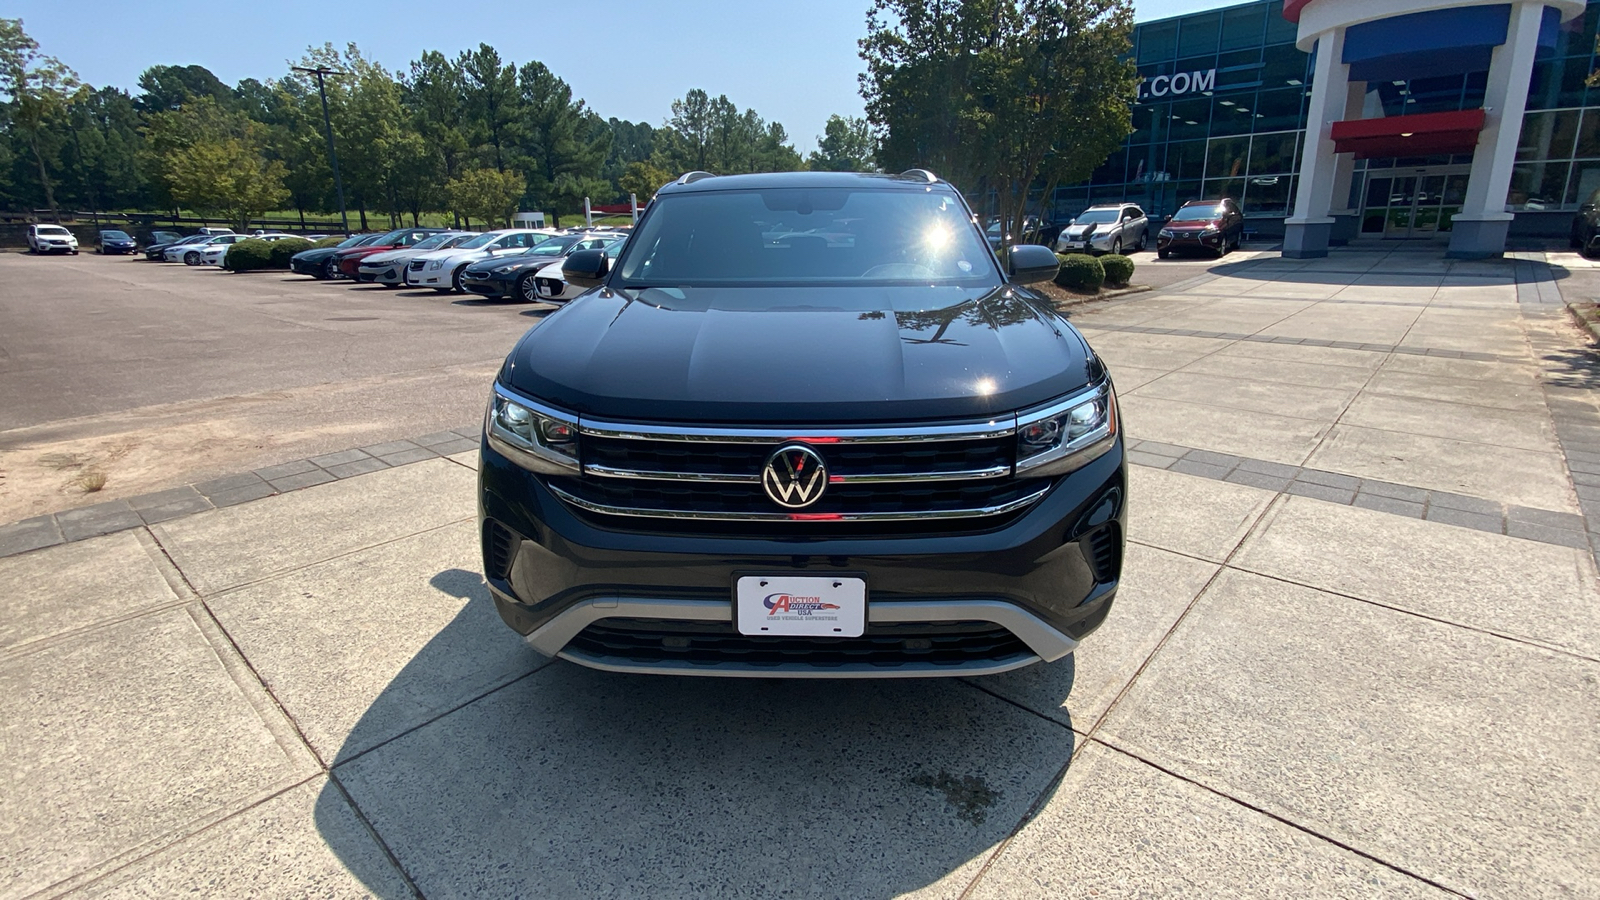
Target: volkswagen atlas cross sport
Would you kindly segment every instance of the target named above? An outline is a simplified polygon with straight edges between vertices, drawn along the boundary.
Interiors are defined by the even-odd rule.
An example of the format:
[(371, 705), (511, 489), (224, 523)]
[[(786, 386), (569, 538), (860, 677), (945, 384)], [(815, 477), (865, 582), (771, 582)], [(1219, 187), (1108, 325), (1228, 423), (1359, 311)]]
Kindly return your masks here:
[(485, 572), (501, 616), (539, 652), (604, 670), (705, 675), (813, 677), (907, 677), (995, 673), (1065, 656), (1107, 616), (1120, 580), (1127, 484), (1116, 397), (1107, 369), (1077, 330), (1026, 285), (1052, 279), (1058, 262), (1047, 247), (1019, 245), (992, 252), (961, 194), (929, 173), (917, 169), (899, 176), (827, 173), (714, 176), (694, 172), (661, 189), (615, 261), (598, 249), (574, 253), (562, 267), (566, 281), (591, 288), (522, 336), (497, 374), (481, 440), (480, 523)]

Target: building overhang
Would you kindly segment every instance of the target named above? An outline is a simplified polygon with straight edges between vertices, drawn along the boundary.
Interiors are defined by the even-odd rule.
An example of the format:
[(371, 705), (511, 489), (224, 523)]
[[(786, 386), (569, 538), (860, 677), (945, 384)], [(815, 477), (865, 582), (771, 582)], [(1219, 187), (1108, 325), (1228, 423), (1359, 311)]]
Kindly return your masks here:
[(1336, 153), (1353, 153), (1357, 159), (1389, 157), (1408, 157), (1473, 152), (1486, 120), (1485, 110), (1479, 109), (1340, 121), (1332, 124), (1331, 133)]
[[(1299, 25), (1296, 46), (1304, 52), (1311, 52), (1318, 36), (1334, 29), (1417, 13), (1442, 10), (1465, 10), (1473, 7), (1505, 5), (1509, 0), (1285, 0), (1282, 14), (1285, 20)], [(1557, 21), (1566, 22), (1581, 17), (1586, 9), (1586, 0), (1526, 0), (1557, 10)]]

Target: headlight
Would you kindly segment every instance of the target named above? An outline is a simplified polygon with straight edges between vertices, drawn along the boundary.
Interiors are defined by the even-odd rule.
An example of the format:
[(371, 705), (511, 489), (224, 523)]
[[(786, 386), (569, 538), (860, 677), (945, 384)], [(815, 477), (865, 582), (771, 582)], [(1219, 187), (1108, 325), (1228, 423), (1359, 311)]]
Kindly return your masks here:
[(1175, 233), (1170, 229), (1162, 228), (1159, 233), (1159, 237), (1171, 238), (1175, 237)]
[(442, 260), (434, 260), (429, 263), (428, 270), (437, 270), (443, 267), (444, 261)]
[(578, 422), (576, 417), (511, 395), (496, 383), (488, 412), (487, 431), (490, 443), (500, 452), (528, 470), (549, 474), (575, 474), (579, 472), (578, 451)]
[(1116, 399), (1108, 379), (1100, 385), (1045, 408), (1019, 414), (1017, 434), (1018, 441), (1016, 471), (1019, 476), (1043, 476), (1064, 474), (1075, 470), (1104, 454), (1113, 444), (1117, 429)]
[(513, 265), (505, 265), (491, 269), (492, 274), (503, 274), (508, 273), (514, 270), (517, 267)]
[(1219, 233), (1219, 229), (1212, 227), (1204, 228), (1201, 233), (1202, 236), (1211, 236)]

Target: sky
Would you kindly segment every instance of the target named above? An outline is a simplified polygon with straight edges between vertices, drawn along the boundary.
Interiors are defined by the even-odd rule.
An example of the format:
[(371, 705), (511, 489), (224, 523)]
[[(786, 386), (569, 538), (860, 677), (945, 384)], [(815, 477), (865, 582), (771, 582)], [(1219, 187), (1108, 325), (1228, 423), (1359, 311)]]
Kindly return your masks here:
[[(94, 86), (117, 86), (136, 93), (138, 75), (150, 65), (203, 65), (230, 86), (246, 78), (277, 78), (312, 45), (356, 43), (364, 55), (392, 69), (402, 69), (428, 49), (451, 56), (485, 41), (518, 65), (533, 58), (545, 63), (600, 115), (660, 125), (669, 113), (671, 101), (697, 87), (782, 124), (801, 154), (811, 151), (830, 114), (862, 115), (857, 76), (862, 67), (856, 52), (870, 0), (812, 0), (782, 4), (758, 0), (699, 0), (695, 2), (525, 3), (445, 3), (416, 0), (329, 3), (324, 0), (229, 1), (217, 3), (60, 2), (56, 0), (6, 0), (0, 16), (20, 19), (45, 54), (54, 55)], [(1229, 5), (1215, 0), (1134, 0), (1141, 21)]]

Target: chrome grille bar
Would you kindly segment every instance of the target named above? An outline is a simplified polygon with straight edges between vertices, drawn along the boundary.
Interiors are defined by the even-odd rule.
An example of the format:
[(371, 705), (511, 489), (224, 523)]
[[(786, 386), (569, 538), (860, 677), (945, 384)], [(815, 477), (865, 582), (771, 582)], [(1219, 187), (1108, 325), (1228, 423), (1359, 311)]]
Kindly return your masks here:
[(646, 425), (581, 419), (580, 434), (597, 437), (631, 440), (703, 443), (779, 443), (792, 440), (824, 446), (877, 443), (917, 443), (995, 439), (1013, 435), (1016, 429), (1014, 416), (989, 421), (948, 425), (908, 426), (897, 428), (785, 429), (765, 428), (728, 428)]
[(1005, 503), (976, 508), (906, 512), (849, 512), (835, 513), (727, 512), (703, 510), (669, 510), (616, 506), (594, 502), (574, 495), (552, 484), (548, 487), (558, 498), (576, 507), (598, 514), (667, 519), (733, 521), (796, 522), (833, 521), (847, 522), (870, 521), (922, 521), (971, 518), (1001, 515), (1024, 508), (1036, 502), (1049, 491), (1050, 485), (1046, 484), (1035, 491)]
[[(915, 472), (872, 474), (847, 474), (831, 476), (830, 483), (856, 484), (883, 483), (914, 483), (979, 480), (1006, 477), (1012, 474), (1011, 466), (997, 466), (982, 469), (944, 472)], [(641, 480), (691, 481), (709, 483), (752, 484), (760, 483), (760, 474), (722, 473), (702, 473), (618, 468), (596, 464), (586, 464), (583, 468), (585, 474), (606, 477)]]

